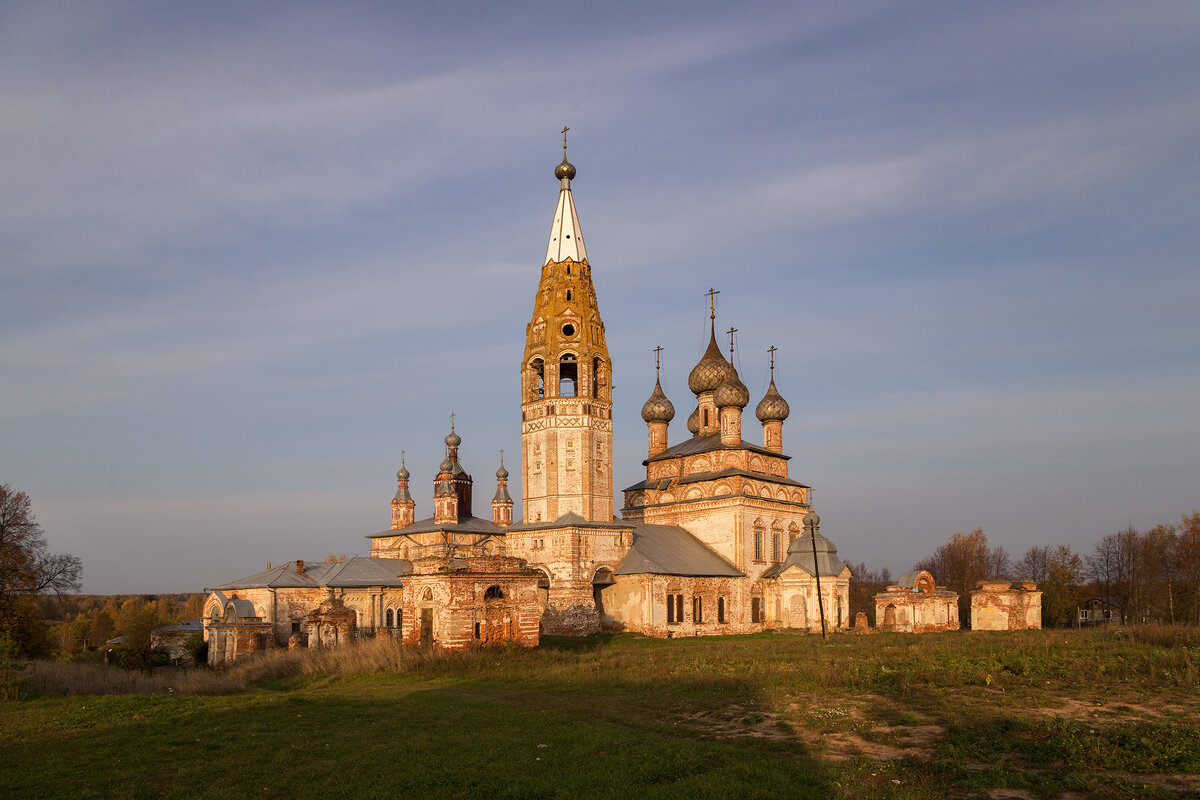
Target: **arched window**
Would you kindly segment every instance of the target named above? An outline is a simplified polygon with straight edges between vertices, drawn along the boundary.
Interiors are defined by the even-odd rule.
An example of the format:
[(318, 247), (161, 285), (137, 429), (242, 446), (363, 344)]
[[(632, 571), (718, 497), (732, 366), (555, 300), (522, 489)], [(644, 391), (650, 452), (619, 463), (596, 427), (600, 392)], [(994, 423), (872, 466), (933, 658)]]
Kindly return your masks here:
[(594, 357), (592, 362), (591, 385), (591, 396), (598, 399), (600, 396), (599, 390), (602, 379), (601, 372), (601, 361), (599, 357)]
[(544, 384), (545, 376), (544, 361), (540, 358), (536, 358), (531, 364), (533, 374), (531, 382), (530, 392), (532, 399), (542, 399), (545, 394), (545, 388)]
[(498, 599), (503, 599), (504, 596), (502, 591), (498, 585), (492, 585), (486, 591), (484, 597), (485, 600)]
[(772, 523), (772, 562), (777, 564), (782, 561), (782, 524), (777, 520)]
[(561, 357), (559, 367), (559, 395), (563, 397), (575, 397), (577, 392), (578, 370), (578, 364), (575, 355), (570, 353), (564, 353)]
[(386, 610), (386, 621), (385, 623), (386, 627), (390, 628), (395, 627), (394, 610), (390, 608)]
[(754, 555), (754, 561), (760, 563), (764, 561), (764, 536), (765, 534), (764, 527), (761, 521), (756, 521), (754, 525), (753, 535)]
[(789, 525), (788, 532), (788, 540), (789, 546), (796, 541), (800, 533), (799, 528), (794, 521)]

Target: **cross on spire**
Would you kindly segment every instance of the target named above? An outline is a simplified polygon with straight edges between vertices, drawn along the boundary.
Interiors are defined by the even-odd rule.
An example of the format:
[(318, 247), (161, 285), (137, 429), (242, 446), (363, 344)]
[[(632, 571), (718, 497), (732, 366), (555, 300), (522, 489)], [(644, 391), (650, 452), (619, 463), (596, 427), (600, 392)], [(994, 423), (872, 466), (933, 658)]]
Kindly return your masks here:
[(500, 464), (502, 468), (504, 465), (504, 450), (500, 448)]
[(564, 126), (562, 130), (563, 137), (563, 141), (564, 159), (566, 155), (567, 143), (567, 132), (570, 130), (569, 127)]
[(710, 305), (710, 320), (715, 320), (715, 296), (721, 292), (712, 288), (706, 293), (709, 297)]
[(406, 451), (402, 449), (401, 453), (402, 455), (402, 468), (406, 466), (405, 463), (405, 455)]
[(660, 369), (661, 362), (660, 358), (660, 354), (663, 349), (660, 345), (653, 349), (656, 355), (656, 379)]
[(454, 431), (454, 424), (455, 414), (456, 413), (452, 412), (450, 414), (451, 430), (452, 434)]
[(774, 355), (778, 348), (772, 345), (768, 350), (770, 358), (770, 368), (771, 378), (773, 382), (774, 359)]
[(740, 330), (732, 326), (727, 333), (730, 337), (730, 344), (731, 362), (733, 357), (734, 347), (734, 334)]

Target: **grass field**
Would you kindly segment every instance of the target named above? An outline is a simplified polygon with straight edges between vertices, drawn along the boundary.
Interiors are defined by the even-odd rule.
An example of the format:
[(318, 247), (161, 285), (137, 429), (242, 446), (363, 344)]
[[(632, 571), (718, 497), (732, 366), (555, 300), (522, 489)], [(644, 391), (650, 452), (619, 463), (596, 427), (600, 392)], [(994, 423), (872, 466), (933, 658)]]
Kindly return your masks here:
[(271, 653), (222, 673), (154, 675), (137, 682), (62, 665), (39, 665), (33, 685), (82, 691), (136, 691), (142, 694), (61, 694), (34, 689), (0, 706), (0, 798), (317, 797), (339, 798), (452, 797), (699, 797), (898, 797), (1200, 797), (1200, 634), (1149, 629), (1131, 632), (1087, 631), (831, 637), (772, 634), (725, 638), (654, 640), (628, 635), (547, 641), (537, 651), (511, 650), (442, 655), (403, 650), (383, 639), (335, 652)]

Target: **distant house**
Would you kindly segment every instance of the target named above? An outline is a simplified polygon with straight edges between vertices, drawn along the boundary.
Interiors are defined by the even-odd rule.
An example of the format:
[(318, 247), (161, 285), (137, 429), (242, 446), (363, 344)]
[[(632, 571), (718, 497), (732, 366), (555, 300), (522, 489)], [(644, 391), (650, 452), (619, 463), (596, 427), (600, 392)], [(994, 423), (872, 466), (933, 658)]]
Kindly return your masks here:
[(1102, 624), (1123, 624), (1122, 606), (1115, 598), (1092, 598), (1085, 601), (1077, 610), (1077, 617), (1076, 621), (1078, 626), (1092, 626)]
[(185, 649), (185, 643), (189, 636), (203, 630), (203, 619), (195, 619), (173, 623), (154, 629), (151, 634), (151, 643), (152, 649), (163, 649), (169, 654), (172, 663), (178, 663), (189, 660), (191, 656)]

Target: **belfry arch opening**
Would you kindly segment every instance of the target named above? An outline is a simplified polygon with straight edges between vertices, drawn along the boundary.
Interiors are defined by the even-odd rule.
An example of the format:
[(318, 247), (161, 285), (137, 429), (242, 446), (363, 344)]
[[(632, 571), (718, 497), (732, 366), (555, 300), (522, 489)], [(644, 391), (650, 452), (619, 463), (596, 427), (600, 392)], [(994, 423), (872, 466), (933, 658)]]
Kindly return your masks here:
[(561, 358), (559, 366), (559, 397), (577, 397), (578, 377), (578, 363), (574, 354), (570, 353), (564, 353)]
[(542, 358), (536, 358), (531, 362), (530, 367), (531, 372), (530, 379), (530, 395), (532, 399), (542, 399), (545, 395), (545, 367)]

